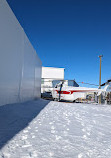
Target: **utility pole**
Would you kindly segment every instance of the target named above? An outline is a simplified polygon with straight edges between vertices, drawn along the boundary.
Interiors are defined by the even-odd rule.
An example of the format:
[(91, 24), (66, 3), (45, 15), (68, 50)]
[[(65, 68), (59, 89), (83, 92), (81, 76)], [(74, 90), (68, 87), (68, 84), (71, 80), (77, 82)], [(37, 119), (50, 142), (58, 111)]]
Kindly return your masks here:
[[(101, 89), (101, 60), (103, 56), (104, 55), (101, 55), (99, 56), (100, 60), (100, 66), (99, 79), (99, 89)], [(99, 96), (99, 104), (101, 104), (101, 93)]]

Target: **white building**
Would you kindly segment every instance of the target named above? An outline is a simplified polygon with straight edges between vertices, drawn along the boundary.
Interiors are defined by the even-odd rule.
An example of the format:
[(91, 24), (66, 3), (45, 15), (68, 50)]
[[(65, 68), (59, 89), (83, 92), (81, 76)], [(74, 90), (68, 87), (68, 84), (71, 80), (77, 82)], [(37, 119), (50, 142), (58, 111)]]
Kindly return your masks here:
[(33, 99), (41, 96), (41, 73), (42, 63), (33, 47), (23, 29), (16, 18), (11, 9), (6, 1), (7, 0), (0, 0), (0, 105), (6, 104), (15, 103), (28, 100), (32, 100)]
[(53, 82), (55, 81), (56, 82), (58, 80), (64, 80), (64, 71), (65, 69), (64, 68), (60, 68), (48, 67), (42, 67), (42, 80), (41, 89), (41, 93), (48, 92), (50, 92), (53, 86)]

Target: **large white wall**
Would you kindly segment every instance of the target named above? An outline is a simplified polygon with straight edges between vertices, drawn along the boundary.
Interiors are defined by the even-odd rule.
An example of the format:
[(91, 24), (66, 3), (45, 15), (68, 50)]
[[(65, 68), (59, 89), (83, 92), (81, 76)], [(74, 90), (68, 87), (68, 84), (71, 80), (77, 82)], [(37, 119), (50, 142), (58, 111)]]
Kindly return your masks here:
[(40, 91), (41, 87), (41, 61), (37, 55), (34, 49), (28, 39), (23, 29), (20, 25), (18, 21), (7, 3), (6, 0), (0, 0), (0, 105), (24, 101), (40, 97), (41, 93)]

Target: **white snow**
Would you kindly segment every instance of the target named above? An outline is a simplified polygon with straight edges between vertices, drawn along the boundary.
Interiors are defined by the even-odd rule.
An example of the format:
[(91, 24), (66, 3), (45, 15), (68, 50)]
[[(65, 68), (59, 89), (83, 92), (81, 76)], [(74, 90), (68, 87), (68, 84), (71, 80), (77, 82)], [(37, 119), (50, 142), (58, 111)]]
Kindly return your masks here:
[(84, 104), (76, 103), (71, 103), (48, 101), (40, 99), (41, 100), (32, 101), (24, 103), (1, 106), (0, 109), (0, 158), (60, 158), (111, 158), (111, 106), (105, 105)]

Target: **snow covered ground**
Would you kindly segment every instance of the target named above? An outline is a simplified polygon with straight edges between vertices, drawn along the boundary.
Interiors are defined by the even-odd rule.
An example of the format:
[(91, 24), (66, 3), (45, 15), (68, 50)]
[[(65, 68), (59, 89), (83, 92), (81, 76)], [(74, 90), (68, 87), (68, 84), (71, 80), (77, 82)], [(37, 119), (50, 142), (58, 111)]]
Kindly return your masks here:
[(0, 158), (60, 158), (111, 158), (111, 106), (105, 105), (82, 104), (78, 103), (72, 103), (56, 102), (52, 101), (50, 102), (45, 100), (39, 99), (41, 100), (32, 101), (24, 103), (1, 106), (0, 109)]

